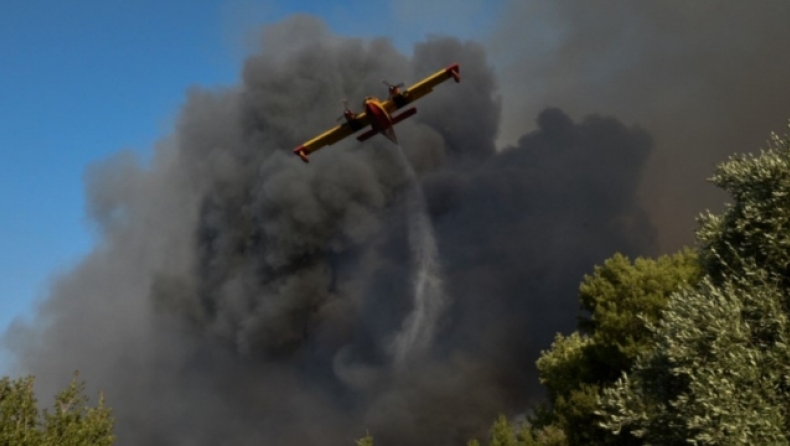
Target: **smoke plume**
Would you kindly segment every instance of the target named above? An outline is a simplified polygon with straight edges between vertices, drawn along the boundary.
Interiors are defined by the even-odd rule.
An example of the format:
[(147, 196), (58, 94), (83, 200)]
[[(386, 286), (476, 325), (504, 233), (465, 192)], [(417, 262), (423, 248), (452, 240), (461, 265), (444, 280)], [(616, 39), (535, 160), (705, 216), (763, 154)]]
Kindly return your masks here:
[[(745, 14), (730, 28), (690, 6), (678, 11), (611, 1), (602, 9), (572, 10), (561, 1), (544, 11), (513, 5), (503, 26), (511, 39), (487, 53), (482, 44), (434, 37), (416, 45), (412, 56), (401, 54), (387, 41), (335, 37), (315, 18), (295, 17), (264, 30), (262, 51), (245, 62), (240, 85), (217, 90), (191, 89), (173, 134), (159, 143), (149, 165), (124, 152), (90, 168), (86, 176), (90, 219), (101, 233), (99, 245), (79, 265), (53, 282), (50, 296), (32, 325), (17, 324), (3, 337), (24, 372), (37, 374), (41, 395), (52, 394), (78, 369), (91, 387), (103, 389), (115, 412), (119, 445), (350, 444), (368, 430), (380, 444), (457, 444), (484, 433), (497, 413), (523, 412), (542, 397), (534, 362), (556, 333), (573, 329), (578, 311), (576, 291), (583, 274), (615, 252), (654, 255), (658, 238), (672, 246), (687, 204), (672, 207), (666, 191), (685, 188), (707, 174), (699, 167), (729, 148), (721, 141), (743, 141), (757, 118), (720, 126), (726, 109), (749, 102), (749, 88), (756, 87), (755, 102), (788, 94), (762, 57), (742, 48), (763, 45), (770, 54), (779, 45), (764, 36), (778, 36), (776, 5)], [(434, 232), (445, 306), (430, 320), (431, 333), (405, 367), (398, 367), (391, 346), (415, 310), (408, 171), (401, 168), (398, 148), (378, 136), (362, 145), (349, 140), (318, 152), (306, 166), (289, 150), (325, 128), (340, 112), (340, 98), (358, 99), (381, 90), (380, 79), (415, 81), (453, 62), (461, 63), (462, 83), (443, 85), (417, 105), (418, 114), (396, 128), (409, 162), (416, 171)], [(559, 25), (555, 41), (530, 44), (527, 39), (537, 23)], [(498, 82), (491, 64), (522, 48)], [(740, 85), (750, 65), (764, 77)], [(765, 117), (764, 103), (756, 102), (732, 119), (750, 111)], [(671, 171), (673, 186), (664, 190), (656, 178)], [(665, 24), (678, 24), (677, 35), (665, 36)], [(629, 13), (640, 21), (618, 29)], [(497, 152), (498, 136), (512, 142)], [(594, 112), (600, 111), (622, 117), (628, 124)], [(693, 191), (691, 203), (710, 195)]]
[(500, 80), (508, 96), (502, 124), (502, 140), (513, 141), (524, 132), (523, 120), (547, 106), (559, 106), (573, 117), (594, 113), (612, 114), (649, 130), (657, 146), (647, 166), (639, 194), (659, 232), (657, 242), (664, 253), (693, 242), (696, 216), (706, 208), (719, 209), (727, 198), (706, 181), (716, 164), (732, 154), (763, 148), (770, 132), (784, 129), (790, 114), (790, 58), (786, 57), (790, 34), (785, 18), (790, 16), (790, 3), (782, 0), (770, 0), (756, 4), (734, 0), (704, 0), (692, 2), (633, 2), (626, 0), (609, 0), (583, 4), (570, 0), (544, 2), (533, 0), (506, 0), (505, 14), (489, 44), (489, 56), (502, 66)]

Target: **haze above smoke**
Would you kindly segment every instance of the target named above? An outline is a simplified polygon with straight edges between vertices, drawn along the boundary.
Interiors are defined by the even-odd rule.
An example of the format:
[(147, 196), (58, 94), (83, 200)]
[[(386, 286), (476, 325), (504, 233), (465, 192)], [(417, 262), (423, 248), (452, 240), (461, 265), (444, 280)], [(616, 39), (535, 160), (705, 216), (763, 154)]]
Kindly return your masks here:
[(790, 114), (790, 59), (786, 56), (790, 35), (785, 19), (790, 16), (790, 3), (782, 0), (769, 0), (758, 4), (733, 0), (705, 0), (690, 2), (633, 2), (626, 0), (608, 0), (583, 4), (570, 0), (548, 2), (507, 0), (502, 22), (489, 43), (490, 57), (501, 67), (501, 83), (506, 94), (501, 140), (513, 141), (524, 132), (524, 120), (548, 105), (561, 107), (574, 117), (597, 112), (616, 116), (628, 123), (637, 123), (653, 135), (656, 147), (648, 164), (639, 195), (658, 229), (658, 243), (663, 252), (675, 251), (680, 245), (693, 243), (696, 216), (706, 208), (718, 209), (727, 198), (706, 182), (716, 164), (735, 152), (755, 151), (764, 146), (771, 131), (783, 132)]
[[(119, 445), (351, 444), (367, 430), (382, 444), (456, 444), (485, 431), (498, 412), (521, 412), (542, 397), (533, 363), (557, 332), (573, 329), (578, 309), (576, 291), (583, 274), (615, 252), (655, 255), (657, 236), (664, 247), (684, 242), (687, 208), (713, 195), (692, 186), (679, 203), (673, 191), (698, 184), (707, 173), (700, 165), (717, 160), (733, 144), (769, 124), (753, 119), (717, 126), (725, 112), (750, 98), (783, 97), (789, 92), (772, 77), (746, 82), (745, 66), (769, 67), (762, 55), (741, 49), (742, 41), (728, 37), (714, 58), (698, 41), (707, 28), (688, 22), (705, 17), (691, 5), (684, 9), (646, 8), (612, 1), (603, 10), (576, 10), (559, 3), (543, 11), (531, 2), (512, 6), (504, 27), (512, 38), (488, 55), (482, 44), (434, 37), (416, 45), (412, 56), (401, 55), (386, 39), (365, 41), (334, 36), (315, 18), (295, 17), (263, 30), (263, 50), (245, 61), (241, 85), (215, 90), (191, 89), (173, 134), (160, 142), (149, 166), (123, 152), (89, 169), (86, 176), (90, 216), (102, 233), (100, 244), (82, 263), (53, 283), (52, 292), (33, 325), (16, 324), (3, 338), (19, 359), (20, 371), (38, 375), (41, 395), (52, 394), (78, 368), (91, 387), (103, 389), (116, 414)], [(372, 92), (383, 92), (379, 79), (413, 82), (455, 61), (461, 64), (462, 83), (446, 83), (417, 104), (418, 114), (397, 127), (398, 136), (420, 179), (436, 238), (447, 304), (420, 361), (396, 368), (388, 347), (413, 309), (407, 191), (410, 179), (399, 165), (397, 148), (379, 137), (360, 145), (351, 140), (317, 152), (308, 166), (290, 153), (291, 148), (322, 130), (341, 112), (338, 100), (348, 97), (353, 105)], [(736, 35), (758, 34), (747, 47), (784, 33), (774, 26), (774, 10), (752, 10), (760, 19), (740, 19)], [(529, 25), (559, 26), (553, 45), (530, 37), (544, 36)], [(688, 24), (657, 50), (664, 23)], [(491, 65), (511, 56), (500, 86)], [(733, 58), (731, 71), (719, 72), (723, 52)], [(616, 27), (630, 14), (639, 19), (625, 32)], [(495, 150), (500, 127), (510, 146)], [(769, 120), (770, 112), (759, 104), (748, 108)], [(725, 25), (703, 21), (717, 37)], [(592, 114), (599, 110), (622, 119)], [(722, 76), (726, 83), (707, 85)]]

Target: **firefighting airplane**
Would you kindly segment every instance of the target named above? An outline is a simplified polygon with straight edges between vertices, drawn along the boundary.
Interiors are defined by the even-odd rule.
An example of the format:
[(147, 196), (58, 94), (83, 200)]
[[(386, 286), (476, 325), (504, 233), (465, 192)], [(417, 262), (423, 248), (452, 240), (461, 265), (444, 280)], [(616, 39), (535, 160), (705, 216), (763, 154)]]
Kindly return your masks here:
[(384, 81), (389, 91), (389, 98), (383, 102), (374, 97), (367, 97), (363, 104), (365, 111), (357, 114), (346, 107), (343, 115), (340, 119), (345, 118), (346, 122), (331, 129), (295, 148), (293, 152), (301, 158), (305, 163), (309, 162), (308, 155), (327, 145), (331, 145), (345, 138), (370, 125), (371, 128), (357, 137), (358, 141), (364, 141), (379, 133), (384, 135), (393, 142), (397, 144), (397, 140), (393, 126), (415, 114), (417, 110), (413, 107), (402, 112), (396, 116), (392, 116), (393, 112), (402, 108), (431, 92), (434, 87), (448, 79), (453, 78), (456, 83), (460, 82), (460, 69), (457, 62), (428, 77), (404, 90), (400, 89), (404, 84), (392, 85)]

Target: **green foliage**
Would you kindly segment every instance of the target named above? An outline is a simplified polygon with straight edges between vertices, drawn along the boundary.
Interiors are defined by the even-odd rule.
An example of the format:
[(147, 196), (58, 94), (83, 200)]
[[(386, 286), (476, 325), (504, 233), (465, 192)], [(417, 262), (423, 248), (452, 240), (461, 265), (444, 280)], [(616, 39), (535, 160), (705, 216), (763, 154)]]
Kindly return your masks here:
[(536, 363), (540, 374), (540, 381), (547, 389), (550, 401), (554, 402), (570, 394), (573, 390), (578, 388), (582, 378), (586, 380), (590, 379), (592, 374), (586, 355), (587, 350), (592, 343), (592, 339), (575, 332), (566, 337), (558, 333), (549, 351), (544, 351)]
[(29, 377), (12, 380), (7, 377), (0, 379), (0, 445), (34, 446), (110, 446), (114, 440), (112, 433), (113, 423), (110, 409), (105, 407), (101, 395), (97, 407), (88, 407), (88, 399), (84, 395), (84, 383), (78, 383), (75, 376), (70, 385), (56, 396), (52, 410), (39, 410), (33, 389), (35, 378)]
[(672, 256), (663, 256), (656, 260), (638, 258), (632, 264), (627, 257), (617, 254), (595, 269), (591, 276), (586, 276), (580, 288), (581, 305), (589, 314), (579, 320), (579, 327), (585, 334), (576, 332), (567, 337), (558, 334), (550, 350), (543, 353), (537, 363), (541, 381), (548, 391), (549, 405), (539, 410), (532, 419), (535, 429), (551, 430), (564, 433), (563, 444), (574, 445), (603, 444), (642, 444), (635, 437), (617, 436), (599, 426), (602, 419), (598, 413), (601, 388), (613, 384), (622, 373), (630, 368), (638, 354), (652, 350), (655, 341), (646, 326), (647, 321), (657, 321), (671, 293), (694, 284), (699, 278), (699, 269), (696, 262), (696, 255), (688, 249)]
[(38, 429), (38, 412), (37, 403), (32, 390), (33, 382), (33, 377), (12, 381), (5, 377), (0, 380), (0, 444), (40, 444), (40, 433)]
[(638, 354), (648, 351), (652, 348), (653, 342), (644, 322), (656, 322), (671, 293), (697, 282), (701, 276), (696, 254), (688, 248), (672, 256), (662, 256), (655, 260), (638, 258), (632, 263), (624, 256), (617, 254), (600, 266), (596, 267), (593, 276), (586, 276), (580, 288), (580, 300), (582, 308), (590, 315), (579, 319), (579, 328), (592, 337), (589, 352), (599, 364), (595, 372), (598, 383), (612, 382), (619, 376), (621, 371), (629, 368)]
[(566, 446), (568, 443), (567, 436), (563, 430), (553, 425), (550, 425), (543, 428), (537, 429), (535, 435), (535, 442), (536, 446)]
[(602, 400), (603, 426), (615, 432), (626, 428), (650, 444), (771, 445), (790, 445), (790, 337), (789, 310), (790, 222), (790, 143), (773, 136), (772, 147), (758, 155), (733, 157), (717, 169), (713, 181), (732, 195), (735, 200), (721, 216), (705, 215), (698, 235), (701, 264), (706, 277), (696, 289), (674, 294), (670, 300), (660, 322), (647, 326), (659, 343), (654, 350), (640, 355), (631, 373), (623, 376), (614, 387), (605, 391)]
[(366, 436), (356, 441), (357, 446), (373, 446), (374, 442), (373, 441), (373, 437), (368, 433), (366, 433)]
[(623, 377), (613, 388), (604, 391), (602, 414), (608, 415), (603, 425), (616, 433), (628, 425), (636, 436), (643, 437), (649, 444), (676, 444), (692, 440), (700, 444), (729, 445), (788, 445), (788, 391), (790, 383), (790, 325), (783, 307), (784, 297), (775, 281), (766, 280), (758, 286), (750, 282), (728, 282), (719, 287), (706, 279), (698, 289), (674, 295), (661, 321), (653, 329), (660, 341), (654, 352), (639, 359), (632, 373)]
[(733, 274), (743, 275), (745, 263), (750, 263), (777, 277), (786, 277), (781, 284), (789, 286), (788, 269), (790, 262), (790, 182), (790, 139), (781, 139), (773, 133), (768, 149), (757, 155), (750, 154), (732, 157), (718, 167), (711, 180), (734, 198), (736, 203), (728, 205), (724, 214), (719, 216), (708, 213), (700, 218), (701, 227), (696, 235), (700, 244), (701, 261), (706, 272), (717, 284)]
[[(504, 415), (500, 415), (494, 423), (490, 430), (488, 446), (559, 446), (565, 443), (557, 443), (556, 439), (561, 438), (561, 434), (559, 435), (553, 432), (548, 433), (542, 432), (537, 433), (542, 438), (539, 440), (534, 437), (529, 425), (524, 423), (515, 426), (510, 423)], [(467, 446), (480, 446), (480, 442), (476, 439), (468, 441)]]

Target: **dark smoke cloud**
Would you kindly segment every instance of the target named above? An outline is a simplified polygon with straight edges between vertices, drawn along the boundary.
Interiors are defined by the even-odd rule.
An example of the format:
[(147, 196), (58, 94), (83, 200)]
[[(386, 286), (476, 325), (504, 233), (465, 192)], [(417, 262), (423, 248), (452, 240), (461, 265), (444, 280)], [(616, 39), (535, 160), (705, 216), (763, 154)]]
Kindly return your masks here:
[(705, 0), (690, 2), (636, 2), (625, 0), (607, 0), (583, 4), (570, 0), (546, 2), (531, 0), (508, 0), (504, 18), (490, 44), (491, 56), (503, 67), (502, 84), (507, 93), (502, 131), (504, 140), (514, 140), (523, 133), (523, 119), (548, 105), (559, 106), (573, 116), (600, 113), (610, 114), (649, 129), (657, 145), (646, 170), (640, 195), (658, 229), (659, 245), (663, 252), (672, 252), (682, 245), (692, 243), (696, 216), (706, 208), (718, 209), (727, 198), (704, 180), (712, 174), (714, 165), (733, 153), (752, 151), (764, 146), (770, 132), (783, 130), (790, 115), (790, 60), (787, 56), (790, 33), (786, 18), (790, 16), (790, 1), (776, 0), (754, 3), (731, 0)]
[[(538, 114), (536, 128), (499, 154), (494, 149), (501, 110), (495, 76), (480, 45), (435, 37), (417, 45), (412, 58), (400, 54), (385, 40), (362, 41), (331, 36), (314, 18), (297, 17), (265, 30), (265, 49), (245, 63), (241, 85), (223, 90), (191, 90), (173, 135), (159, 144), (150, 165), (142, 165), (130, 154), (121, 153), (87, 171), (90, 216), (102, 235), (98, 247), (73, 271), (56, 280), (34, 326), (16, 325), (5, 337), (20, 361), (20, 370), (38, 375), (42, 394), (52, 394), (77, 368), (92, 387), (103, 388), (116, 413), (119, 445), (351, 444), (368, 429), (381, 444), (456, 444), (485, 431), (496, 413), (522, 411), (541, 397), (533, 362), (557, 331), (572, 330), (577, 312), (576, 289), (583, 274), (617, 250), (632, 254), (654, 252), (654, 230), (634, 195), (653, 145), (647, 133), (607, 117), (591, 116), (576, 122), (563, 111), (552, 107)], [(348, 141), (315, 154), (312, 163), (304, 166), (289, 150), (324, 127), (340, 113), (339, 98), (356, 100), (381, 89), (380, 79), (414, 81), (453, 61), (461, 63), (463, 83), (443, 85), (418, 105), (420, 113), (397, 129), (405, 151), (420, 173), (438, 240), (448, 302), (431, 350), (404, 367), (395, 369), (388, 346), (411, 310), (410, 263), (403, 193), (409, 179), (399, 166), (397, 149), (380, 137), (363, 144)]]

